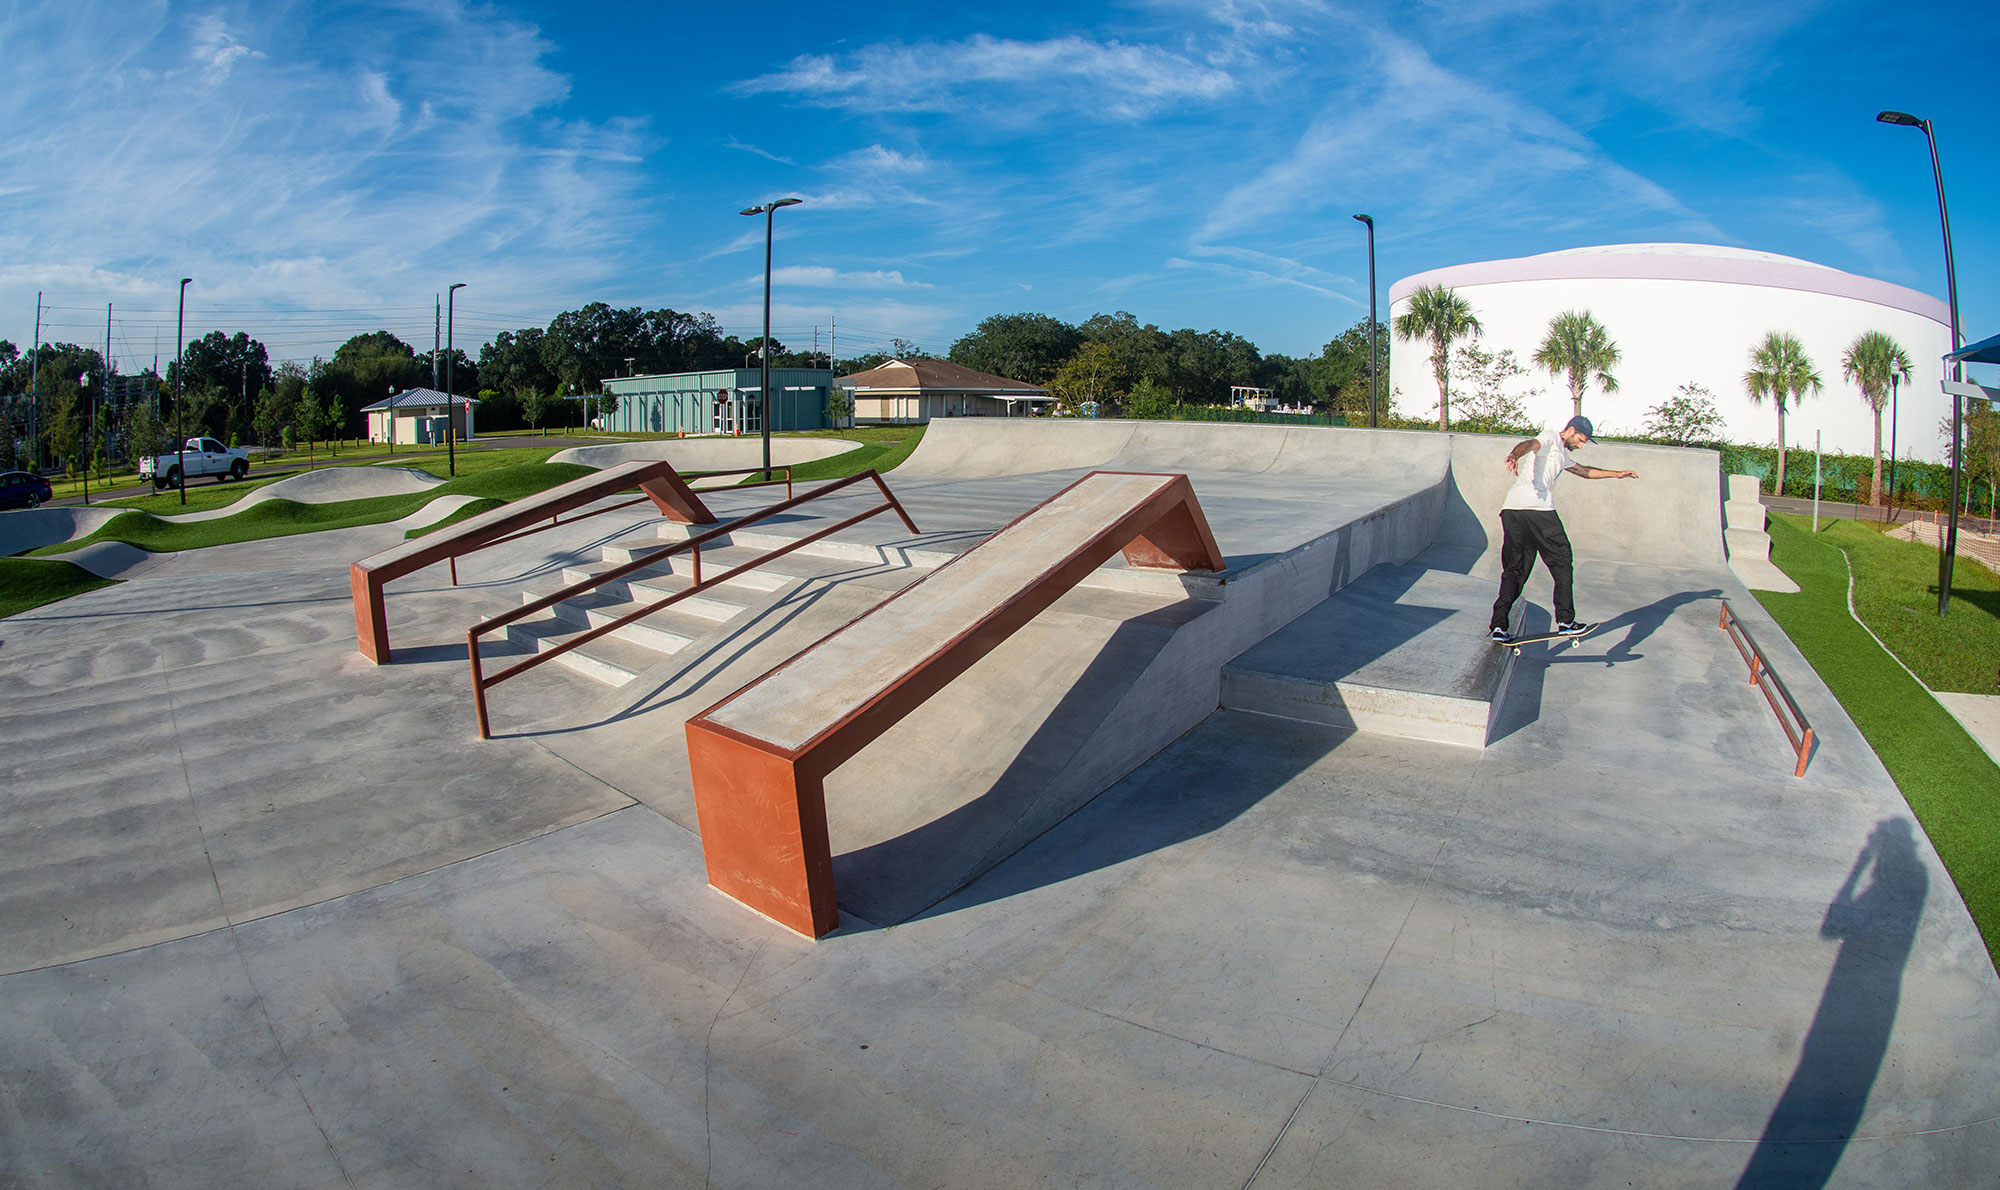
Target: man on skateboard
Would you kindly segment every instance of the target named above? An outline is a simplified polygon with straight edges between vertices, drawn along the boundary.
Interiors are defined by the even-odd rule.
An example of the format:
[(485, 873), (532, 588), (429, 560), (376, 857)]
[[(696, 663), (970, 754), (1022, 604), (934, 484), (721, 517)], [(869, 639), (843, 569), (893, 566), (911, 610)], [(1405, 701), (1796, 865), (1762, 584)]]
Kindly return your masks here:
[(1537, 555), (1541, 558), (1553, 578), (1557, 635), (1582, 635), (1590, 627), (1576, 619), (1572, 593), (1572, 550), (1553, 500), (1554, 483), (1565, 471), (1585, 479), (1636, 478), (1636, 472), (1602, 470), (1573, 462), (1573, 453), (1591, 441), (1595, 427), (1581, 415), (1570, 418), (1558, 430), (1552, 422), (1538, 437), (1521, 440), (1506, 457), (1503, 465), (1517, 477), (1503, 500), (1500, 515), (1503, 530), (1501, 584), (1491, 617), (1490, 639), (1506, 642), (1512, 607), (1520, 595)]

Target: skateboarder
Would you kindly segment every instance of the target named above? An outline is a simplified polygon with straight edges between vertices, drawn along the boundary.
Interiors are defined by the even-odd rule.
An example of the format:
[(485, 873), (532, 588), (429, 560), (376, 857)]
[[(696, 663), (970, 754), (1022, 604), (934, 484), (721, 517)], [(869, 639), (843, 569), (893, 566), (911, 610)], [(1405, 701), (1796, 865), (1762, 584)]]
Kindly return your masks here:
[(1581, 635), (1588, 627), (1576, 618), (1572, 595), (1572, 550), (1553, 500), (1554, 482), (1566, 471), (1585, 479), (1636, 478), (1636, 472), (1603, 470), (1572, 462), (1574, 452), (1590, 442), (1595, 429), (1589, 419), (1579, 415), (1571, 418), (1558, 429), (1553, 422), (1537, 437), (1520, 441), (1503, 461), (1507, 470), (1517, 476), (1502, 502), (1502, 581), (1492, 613), (1490, 639), (1507, 641), (1510, 615), (1538, 555), (1547, 567), (1554, 581), (1555, 631), (1563, 635)]

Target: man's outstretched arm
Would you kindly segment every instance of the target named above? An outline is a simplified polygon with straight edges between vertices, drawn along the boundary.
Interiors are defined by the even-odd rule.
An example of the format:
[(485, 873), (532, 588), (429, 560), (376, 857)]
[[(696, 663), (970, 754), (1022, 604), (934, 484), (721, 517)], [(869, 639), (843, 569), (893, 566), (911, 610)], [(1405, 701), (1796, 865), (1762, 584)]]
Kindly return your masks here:
[(1636, 478), (1636, 472), (1629, 470), (1607, 470), (1590, 467), (1580, 464), (1572, 464), (1566, 471), (1581, 478), (1588, 479), (1615, 479)]
[(1528, 438), (1519, 442), (1505, 458), (1504, 464), (1508, 472), (1518, 474), (1518, 461), (1521, 457), (1538, 451), (1541, 445), (1538, 438)]

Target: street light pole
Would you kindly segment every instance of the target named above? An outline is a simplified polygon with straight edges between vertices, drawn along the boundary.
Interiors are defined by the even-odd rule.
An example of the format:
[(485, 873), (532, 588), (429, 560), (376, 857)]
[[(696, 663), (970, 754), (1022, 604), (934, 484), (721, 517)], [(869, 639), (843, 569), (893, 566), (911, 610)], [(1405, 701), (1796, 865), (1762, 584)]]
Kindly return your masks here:
[[(1882, 111), (1876, 118), (1881, 123), (1920, 128), (1926, 137), (1932, 162), (1944, 246), (1953, 351), (1963, 345), (1955, 279), (1955, 265), (1940, 163), (1932, 123), (1904, 112)], [(1954, 393), (1952, 413), (1952, 477), (1947, 530), (1940, 556), (1938, 613), (1942, 616), (1948, 613), (1958, 530), (1963, 446), (1963, 399)], [(1962, 366), (1954, 360), (1951, 377), (1955, 381), (1962, 380)]]
[(770, 442), (771, 424), (770, 374), (772, 261), (773, 222), (775, 210), (781, 207), (800, 204), (803, 200), (796, 198), (784, 198), (744, 210), (739, 213), (748, 217), (761, 213), (766, 215), (767, 223), (763, 337), (760, 352), (760, 414), (762, 446), (763, 479), (770, 480), (771, 458)]
[(448, 469), (451, 476), (455, 476), (455, 451), (454, 444), (456, 436), (455, 415), (455, 382), (452, 338), (453, 328), (453, 301), (456, 289), (465, 287), (466, 283), (454, 283), (447, 290), (446, 349), (445, 353), (447, 412)]
[(179, 283), (179, 304), (177, 318), (175, 378), (177, 460), (177, 482), (180, 504), (185, 507), (186, 501), (185, 489), (184, 428), (183, 420), (184, 400), (184, 368), (183, 364), (185, 289), (192, 279), (183, 277)]
[(1369, 325), (1370, 347), (1370, 428), (1378, 427), (1379, 387), (1379, 355), (1377, 345), (1375, 229), (1373, 218), (1366, 214), (1354, 214), (1353, 218), (1367, 226), (1368, 246), (1370, 302)]

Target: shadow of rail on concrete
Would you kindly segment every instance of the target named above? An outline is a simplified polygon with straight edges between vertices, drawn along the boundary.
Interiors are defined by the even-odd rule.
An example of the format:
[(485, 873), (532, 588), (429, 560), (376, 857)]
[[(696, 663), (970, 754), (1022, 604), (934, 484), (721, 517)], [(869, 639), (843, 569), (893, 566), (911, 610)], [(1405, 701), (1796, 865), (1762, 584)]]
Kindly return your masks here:
[[(1928, 876), (1915, 848), (1909, 819), (1879, 820), (1825, 915), (1820, 934), (1841, 942), (1819, 1008), (1802, 1045), (1798, 1064), (1736, 1186), (1741, 1190), (1798, 1190), (1826, 1185), (1854, 1134), (1883, 1061), (1898, 1008), (1903, 975), (1928, 893)], [(1857, 891), (1865, 875), (1868, 886)]]

